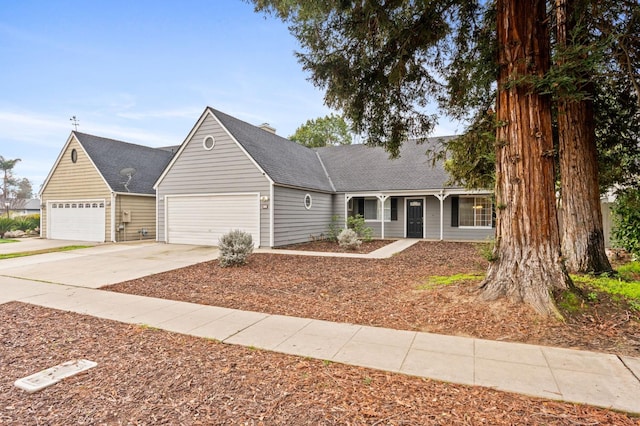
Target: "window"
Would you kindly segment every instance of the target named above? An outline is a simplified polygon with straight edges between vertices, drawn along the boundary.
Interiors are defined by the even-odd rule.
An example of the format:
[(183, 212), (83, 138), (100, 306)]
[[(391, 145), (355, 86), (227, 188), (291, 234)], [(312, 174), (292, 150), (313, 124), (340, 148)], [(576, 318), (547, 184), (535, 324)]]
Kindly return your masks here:
[(203, 148), (206, 150), (212, 150), (215, 145), (215, 140), (213, 136), (209, 135), (203, 139)]
[(312, 204), (312, 199), (310, 194), (306, 194), (304, 198), (304, 205), (307, 210), (308, 210), (311, 208)]
[(77, 151), (76, 149), (72, 149), (71, 153), (71, 157), (72, 163), (76, 163), (77, 161)]
[(379, 221), (382, 216), (385, 222), (392, 221), (397, 221), (397, 198), (390, 197), (385, 200), (383, 205), (378, 198), (371, 198), (357, 199), (354, 203), (355, 209), (354, 214), (361, 214), (366, 220), (375, 221)]
[(492, 203), (490, 197), (461, 197), (459, 200), (459, 227), (469, 227), (492, 228)]

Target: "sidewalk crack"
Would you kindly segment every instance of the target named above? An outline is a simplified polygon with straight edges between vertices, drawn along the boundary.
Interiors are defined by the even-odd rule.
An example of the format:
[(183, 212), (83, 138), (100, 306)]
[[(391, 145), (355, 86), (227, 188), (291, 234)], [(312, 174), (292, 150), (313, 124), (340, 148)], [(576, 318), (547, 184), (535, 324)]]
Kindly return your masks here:
[(632, 369), (627, 365), (622, 357), (618, 355), (616, 355), (616, 356), (625, 367), (639, 383), (640, 381), (640, 376), (639, 378)]

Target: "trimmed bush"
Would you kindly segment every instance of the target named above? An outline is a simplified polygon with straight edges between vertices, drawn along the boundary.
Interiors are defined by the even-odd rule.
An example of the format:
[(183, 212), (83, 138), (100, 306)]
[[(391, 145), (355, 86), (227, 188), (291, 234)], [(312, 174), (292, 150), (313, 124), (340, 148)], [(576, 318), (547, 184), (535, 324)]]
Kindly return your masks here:
[(248, 233), (241, 230), (233, 230), (220, 237), (218, 246), (220, 254), (218, 259), (220, 266), (224, 267), (233, 266), (237, 266), (245, 264), (248, 257), (253, 251), (253, 243), (251, 234)]
[(338, 242), (341, 247), (351, 250), (355, 250), (361, 245), (362, 241), (358, 239), (357, 233), (352, 229), (343, 229), (338, 236)]

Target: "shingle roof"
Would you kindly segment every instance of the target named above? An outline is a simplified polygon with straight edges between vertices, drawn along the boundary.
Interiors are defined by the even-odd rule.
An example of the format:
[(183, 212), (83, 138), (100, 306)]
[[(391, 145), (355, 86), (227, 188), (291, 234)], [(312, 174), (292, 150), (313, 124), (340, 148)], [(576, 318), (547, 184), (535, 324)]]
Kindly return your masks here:
[(389, 154), (381, 147), (372, 147), (361, 145), (329, 146), (317, 149), (320, 157), (335, 187), (337, 192), (424, 190), (434, 189), (457, 188), (446, 184), (449, 178), (440, 161), (434, 165), (425, 153), (429, 147), (433, 146), (441, 140), (447, 140), (454, 136), (429, 138), (424, 144), (418, 144), (414, 141), (406, 141), (400, 149), (400, 157), (395, 159), (389, 159)]
[[(125, 142), (96, 136), (74, 131), (73, 133), (113, 191), (118, 192), (127, 192), (141, 194), (155, 194), (153, 185), (173, 156), (173, 152), (163, 149), (147, 147)], [(128, 179), (119, 173), (126, 168), (135, 168), (135, 173), (128, 185), (128, 192), (124, 185)]]
[(294, 186), (302, 188), (333, 192), (334, 189), (315, 151), (299, 144), (228, 115), (209, 107), (209, 109), (237, 141), (269, 176), (277, 184)]

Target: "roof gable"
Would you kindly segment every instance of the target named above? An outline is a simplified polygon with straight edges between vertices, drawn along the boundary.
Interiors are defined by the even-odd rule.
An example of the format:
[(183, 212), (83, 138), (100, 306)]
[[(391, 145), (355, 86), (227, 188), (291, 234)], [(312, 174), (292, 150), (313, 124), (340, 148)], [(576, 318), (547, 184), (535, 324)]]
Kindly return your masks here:
[[(114, 192), (127, 192), (141, 194), (154, 194), (153, 185), (173, 156), (172, 152), (168, 150), (148, 147), (96, 136), (74, 131), (72, 133), (81, 145), (104, 179), (107, 184)], [(131, 169), (135, 171), (126, 189), (127, 177), (120, 173), (125, 169)]]
[(315, 151), (309, 148), (233, 117), (209, 107), (208, 109), (231, 135), (276, 184), (333, 192), (334, 190), (332, 183)]

